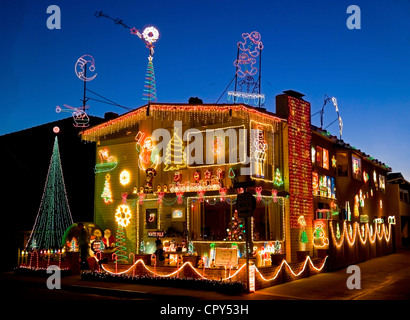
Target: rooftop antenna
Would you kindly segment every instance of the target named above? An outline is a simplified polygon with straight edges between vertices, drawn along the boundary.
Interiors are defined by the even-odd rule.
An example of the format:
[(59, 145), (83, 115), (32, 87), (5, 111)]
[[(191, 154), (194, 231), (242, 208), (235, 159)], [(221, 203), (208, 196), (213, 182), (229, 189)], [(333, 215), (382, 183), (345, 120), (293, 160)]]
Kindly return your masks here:
[[(68, 105), (64, 104), (63, 107), (57, 106), (55, 110), (57, 113), (66, 112), (71, 113), (74, 121), (74, 127), (81, 128), (85, 128), (89, 126), (89, 117), (86, 111), (89, 107), (85, 104), (90, 99), (86, 97), (86, 90), (87, 92), (86, 83), (90, 81), (94, 80), (97, 75), (95, 72), (95, 60), (91, 55), (85, 54), (78, 59), (75, 64), (75, 73), (78, 78), (83, 81), (83, 93), (82, 106), (77, 108), (78, 107), (72, 107)], [(87, 76), (87, 68), (91, 73), (91, 75)]]
[[(339, 131), (340, 141), (342, 138), (343, 124), (342, 120), (340, 116), (338, 107), (337, 100), (335, 97), (329, 97), (325, 94), (324, 98), (324, 102), (322, 108), (320, 112), (321, 122), (321, 129), (323, 130), (327, 128), (335, 122), (338, 121), (339, 123)], [(331, 103), (330, 102), (334, 105), (336, 113), (337, 113), (337, 119), (336, 119), (323, 129), (323, 121), (324, 109), (327, 103)]]
[(143, 99), (148, 101), (148, 106), (151, 101), (156, 101), (156, 92), (155, 75), (153, 63), (154, 47), (154, 43), (158, 40), (159, 36), (159, 31), (153, 26), (148, 26), (141, 32), (137, 29), (135, 27), (131, 27), (124, 23), (122, 19), (117, 18), (113, 18), (109, 16), (101, 11), (96, 11), (95, 14), (96, 18), (103, 17), (112, 20), (116, 24), (122, 26), (130, 31), (131, 34), (136, 35), (144, 42), (146, 46), (149, 50), (148, 63), (146, 75), (144, 88)]
[(248, 33), (243, 33), (242, 37), (244, 41), (237, 43), (237, 57), (234, 63), (235, 69), (235, 82), (234, 91), (228, 91), (228, 100), (232, 99), (234, 104), (238, 102), (241, 97), (247, 105), (251, 99), (254, 104), (259, 107), (263, 106), (265, 101), (265, 95), (261, 93), (261, 58), (263, 46), (260, 33), (255, 31)]

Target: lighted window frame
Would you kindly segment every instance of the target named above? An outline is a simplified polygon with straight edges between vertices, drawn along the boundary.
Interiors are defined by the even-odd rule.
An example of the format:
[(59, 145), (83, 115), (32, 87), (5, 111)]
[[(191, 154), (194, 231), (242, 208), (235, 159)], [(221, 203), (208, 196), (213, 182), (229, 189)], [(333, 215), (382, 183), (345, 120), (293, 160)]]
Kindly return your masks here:
[(362, 180), (362, 172), (361, 163), (361, 159), (353, 155), (352, 156), (352, 176), (353, 178), (358, 180)]
[(379, 183), (380, 191), (384, 193), (385, 191), (385, 187), (386, 189), (385, 185), (386, 177), (383, 175), (379, 175)]
[(323, 168), (328, 170), (329, 168), (329, 151), (327, 149), (323, 148), (322, 150), (323, 152), (322, 157), (323, 161), (322, 162), (322, 166)]
[(316, 148), (316, 162), (317, 166), (318, 166), (322, 167), (323, 159), (323, 148), (318, 146)]

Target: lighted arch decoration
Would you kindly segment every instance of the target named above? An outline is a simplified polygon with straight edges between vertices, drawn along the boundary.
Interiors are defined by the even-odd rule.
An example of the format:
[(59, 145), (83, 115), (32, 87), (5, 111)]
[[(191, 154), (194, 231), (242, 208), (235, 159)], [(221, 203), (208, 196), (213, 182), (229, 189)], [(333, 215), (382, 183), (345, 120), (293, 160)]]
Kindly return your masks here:
[[(190, 267), (201, 279), (206, 280), (212, 280), (211, 278), (207, 278), (202, 274), (189, 262), (183, 263), (181, 267), (174, 271), (170, 273), (166, 274), (160, 274), (156, 272), (155, 267), (153, 271), (146, 265), (142, 259), (139, 259), (132, 264), (129, 268), (123, 271), (119, 272), (113, 272), (109, 270), (102, 264), (102, 269), (106, 272), (110, 274), (116, 275), (120, 275), (125, 274), (131, 271), (140, 263), (142, 264), (146, 271), (156, 276), (165, 278), (175, 276), (180, 272), (186, 267)], [(273, 277), (269, 278), (265, 278), (260, 272), (258, 268), (254, 266), (255, 270), (255, 274), (258, 274), (263, 281), (268, 282), (275, 280), (278, 276), (283, 268), (287, 267), (294, 277), (297, 277), (303, 274), (308, 264), (309, 264), (317, 271), (322, 271), (326, 263), (328, 256), (325, 257), (323, 261), (321, 266), (318, 267), (314, 265), (310, 257), (307, 256), (301, 269), (297, 273), (293, 270), (286, 260), (283, 260), (279, 267), (277, 267), (276, 271)], [(231, 279), (237, 276), (240, 271), (247, 265), (243, 263), (233, 274), (221, 279), (221, 281), (226, 281)], [(95, 256), (94, 257), (98, 263), (99, 259)]]
[[(331, 101), (333, 104), (334, 105), (337, 116), (337, 119), (334, 121), (338, 120), (339, 124), (339, 131), (340, 139), (342, 138), (343, 124), (342, 120), (340, 116), (338, 107), (337, 100), (335, 97), (331, 97), (331, 98), (326, 95), (325, 96), (324, 103), (320, 112), (321, 122), (321, 129), (323, 129), (323, 117), (325, 105)], [(330, 123), (333, 124), (333, 123), (334, 122)]]
[(129, 206), (125, 204), (122, 204), (117, 207), (115, 215), (115, 220), (121, 228), (122, 227), (127, 227), (129, 224), (132, 217), (131, 212), (131, 210)]
[[(350, 247), (355, 245), (357, 236), (362, 244), (366, 244), (368, 239), (372, 245), (376, 241), (376, 237), (380, 240), (385, 239), (388, 243), (391, 238), (391, 224), (389, 224), (387, 232), (387, 228), (384, 223), (380, 226), (380, 230), (376, 227), (374, 228), (368, 223), (365, 224), (365, 228), (361, 230), (359, 223), (355, 222), (351, 224), (348, 226), (346, 221), (344, 221), (343, 226), (343, 230), (338, 238), (335, 234), (333, 226), (333, 223), (330, 223), (330, 231), (334, 245), (339, 248), (343, 245), (345, 238), (348, 243)], [(349, 232), (349, 226), (351, 227), (351, 232)]]

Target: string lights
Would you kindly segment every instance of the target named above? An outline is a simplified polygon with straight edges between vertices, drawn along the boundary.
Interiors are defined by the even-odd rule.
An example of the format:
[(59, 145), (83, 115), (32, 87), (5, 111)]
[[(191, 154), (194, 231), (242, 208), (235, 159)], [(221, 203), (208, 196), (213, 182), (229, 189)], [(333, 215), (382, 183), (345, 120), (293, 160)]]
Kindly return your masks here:
[[(106, 268), (106, 267), (103, 263), (102, 268), (105, 272), (113, 275), (117, 275), (126, 274), (133, 270), (138, 264), (142, 264), (145, 270), (157, 277), (171, 277), (175, 276), (181, 272), (185, 267), (189, 267), (199, 277), (204, 280), (213, 280), (210, 278), (208, 278), (203, 275), (189, 262), (185, 262), (178, 268), (174, 271), (166, 274), (161, 274), (150, 269), (141, 258), (133, 263), (130, 267), (122, 271), (118, 272), (113, 272)], [(278, 276), (283, 267), (287, 267), (293, 276), (297, 277), (301, 275), (305, 270), (309, 262), (313, 269), (319, 272), (322, 271), (326, 263), (328, 256), (325, 257), (320, 267), (316, 267), (309, 256), (307, 256), (301, 269), (297, 272), (295, 272), (286, 260), (283, 260), (281, 264), (277, 269), (275, 275), (271, 278), (265, 278), (256, 266), (252, 265), (255, 269), (255, 274), (259, 275), (262, 281), (269, 282), (275, 280)], [(231, 279), (237, 276), (242, 269), (246, 267), (246, 264), (243, 264), (231, 275), (227, 277), (221, 278), (221, 281), (226, 281)], [(98, 261), (96, 255), (94, 258)]]
[(311, 225), (313, 208), (312, 174), (311, 153), (311, 128), (310, 103), (290, 96), (288, 96), (288, 106), (289, 110), (288, 123), (289, 161), (289, 172), (290, 214), (290, 228), (299, 228), (298, 219), (299, 215), (304, 215), (308, 227)]
[(27, 243), (26, 249), (31, 248), (34, 242), (37, 249), (61, 249), (63, 237), (65, 232), (73, 223), (64, 182), (57, 137), (55, 137), (53, 149), (43, 194), (37, 216), (29, 239)]
[[(359, 235), (360, 242), (364, 245), (368, 239), (372, 245), (375, 241), (376, 237), (380, 240), (385, 239), (388, 243), (391, 238), (391, 225), (390, 223), (387, 232), (385, 224), (381, 224), (380, 232), (376, 226), (373, 233), (373, 227), (367, 223), (365, 225), (364, 232), (360, 230), (360, 224), (356, 222), (348, 225), (346, 221), (344, 221), (342, 234), (338, 236), (334, 231), (333, 223), (330, 223), (330, 230), (332, 238), (334, 244), (337, 248), (341, 248), (344, 242), (345, 238), (350, 246), (354, 246), (356, 242), (357, 235)], [(350, 226), (351, 230), (348, 230)]]
[[(149, 115), (156, 119), (166, 119), (173, 121), (182, 119), (187, 120), (192, 119), (196, 122), (200, 122), (206, 123), (210, 120), (215, 123), (223, 123), (231, 121), (232, 116), (234, 112), (245, 121), (249, 121), (252, 119), (259, 122), (264, 122), (268, 121), (277, 128), (282, 119), (266, 111), (262, 112), (255, 108), (240, 104), (233, 105), (231, 104), (203, 104), (199, 105), (179, 104), (160, 104), (156, 103), (149, 106)], [(148, 106), (144, 106), (124, 114), (119, 117), (89, 128), (81, 132), (82, 140), (96, 142), (110, 135), (134, 126), (147, 117), (147, 110)]]

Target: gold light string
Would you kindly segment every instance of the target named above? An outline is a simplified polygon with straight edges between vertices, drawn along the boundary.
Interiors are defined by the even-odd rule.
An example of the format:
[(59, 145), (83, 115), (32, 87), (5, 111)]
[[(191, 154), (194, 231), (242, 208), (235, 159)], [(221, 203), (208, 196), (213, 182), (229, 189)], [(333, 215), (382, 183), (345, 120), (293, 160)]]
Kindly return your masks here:
[[(108, 270), (102, 265), (104, 271), (110, 274), (117, 275), (124, 274), (135, 268), (138, 263), (142, 263), (143, 267), (149, 272), (159, 277), (170, 277), (177, 274), (187, 265), (194, 271), (195, 271), (198, 276), (205, 280), (213, 280), (202, 275), (194, 268), (190, 262), (186, 262), (180, 267), (175, 271), (168, 274), (159, 274), (149, 269), (141, 258), (132, 265), (127, 269), (123, 271), (119, 272), (113, 272)], [(326, 256), (321, 267), (316, 267), (308, 255), (304, 263), (302, 269), (297, 273), (294, 272), (291, 267), (286, 260), (283, 260), (276, 273), (271, 279), (266, 279), (260, 272), (258, 268), (254, 266), (257, 273), (261, 278), (263, 280), (267, 282), (271, 281), (276, 279), (283, 266), (286, 265), (292, 274), (297, 277), (303, 273), (308, 263), (309, 262), (312, 267), (317, 271), (321, 271), (324, 267), (328, 256)], [(236, 272), (228, 277), (222, 278), (222, 282), (228, 280), (236, 276), (247, 264), (243, 264), (240, 268), (238, 268)], [(94, 257), (97, 261), (98, 263), (98, 258)]]

